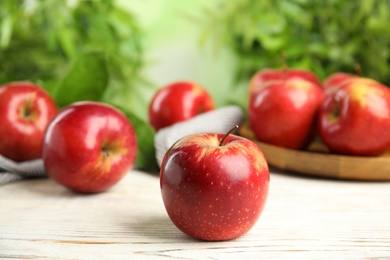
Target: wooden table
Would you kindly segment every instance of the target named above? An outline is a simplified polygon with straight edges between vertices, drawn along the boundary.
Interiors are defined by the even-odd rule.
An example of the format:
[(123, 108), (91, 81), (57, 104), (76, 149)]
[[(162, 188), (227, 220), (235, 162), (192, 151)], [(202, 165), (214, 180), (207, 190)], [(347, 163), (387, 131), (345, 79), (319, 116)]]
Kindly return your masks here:
[(165, 258), (194, 259), (390, 259), (390, 183), (382, 182), (372, 183), (309, 178), (285, 173), (272, 170), (270, 193), (266, 208), (254, 228), (241, 238), (232, 241), (220, 242), (204, 242), (195, 240), (181, 233), (170, 221), (166, 213), (161, 199), (158, 176), (134, 170), (108, 192), (95, 195), (82, 195), (71, 192), (48, 179), (29, 180), (0, 186), (0, 258), (23, 259), (156, 259)]

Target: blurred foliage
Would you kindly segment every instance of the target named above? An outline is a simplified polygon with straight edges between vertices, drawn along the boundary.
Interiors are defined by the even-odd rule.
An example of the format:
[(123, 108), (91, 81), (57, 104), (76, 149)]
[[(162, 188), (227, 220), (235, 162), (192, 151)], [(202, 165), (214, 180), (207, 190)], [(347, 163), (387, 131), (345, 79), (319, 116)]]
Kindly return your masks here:
[(64, 107), (73, 102), (84, 100), (90, 100), (99, 101), (123, 108), (137, 131), (138, 147), (137, 166), (147, 170), (156, 171), (153, 141), (154, 133), (141, 115), (146, 111), (147, 104), (143, 89), (152, 87), (150, 83), (141, 76), (141, 70), (144, 65), (143, 57), (142, 38), (143, 33), (132, 13), (125, 11), (113, 0), (0, 0), (0, 84), (7, 82), (26, 80), (38, 83), (46, 89), (53, 97), (59, 107)]
[(136, 160), (136, 164), (138, 168), (148, 170), (149, 172), (158, 173), (159, 171), (159, 166), (156, 159), (155, 154), (155, 148), (154, 143), (155, 131), (149, 123), (142, 120), (133, 113), (124, 107), (117, 106), (117, 108), (124, 112), (126, 116), (130, 119), (133, 124), (137, 136), (138, 148), (138, 154)]
[(206, 24), (201, 24), (206, 28), (202, 38), (208, 40), (212, 37), (217, 48), (226, 46), (234, 52), (238, 59), (237, 80), (248, 80), (254, 72), (265, 67), (272, 68), (281, 67), (281, 54), (285, 53), (287, 63), (289, 67), (311, 69), (322, 79), (336, 71), (354, 72), (355, 64), (360, 64), (364, 76), (371, 77), (390, 86), (390, 0), (369, 0), (361, 1), (327, 0), (232, 0), (219, 2), (214, 8), (205, 10), (206, 18)]
[(105, 61), (103, 53), (97, 51), (80, 54), (71, 68), (55, 87), (52, 92), (52, 96), (60, 107), (64, 107), (74, 102), (84, 100), (101, 101), (107, 86), (108, 79), (107, 64)]
[(75, 60), (79, 54), (87, 51), (96, 50), (104, 51), (110, 66), (110, 73), (120, 80), (126, 82), (137, 74), (142, 65), (142, 47), (140, 38), (142, 33), (133, 16), (129, 13), (116, 6), (113, 0), (101, 0), (97, 1), (87, 0), (72, 1), (62, 0), (41, 0), (37, 1), (15, 0), (1, 0), (0, 5), (0, 63), (0, 82), (4, 82), (16, 80), (41, 80), (46, 88), (51, 89), (58, 79), (69, 65), (69, 62)]

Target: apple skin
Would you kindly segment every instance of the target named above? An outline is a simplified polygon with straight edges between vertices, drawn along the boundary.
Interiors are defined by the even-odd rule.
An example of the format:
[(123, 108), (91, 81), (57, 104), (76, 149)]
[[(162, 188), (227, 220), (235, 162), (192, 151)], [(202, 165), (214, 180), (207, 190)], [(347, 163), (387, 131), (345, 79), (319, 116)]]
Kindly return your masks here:
[(323, 141), (333, 153), (360, 156), (374, 156), (379, 155), (390, 149), (390, 90), (386, 87), (378, 82), (368, 79), (363, 79), (352, 80), (340, 87), (334, 92), (326, 97), (319, 110), (318, 123), (318, 131)]
[(323, 82), (322, 86), (325, 94), (329, 94), (333, 92), (338, 88), (344, 84), (346, 84), (349, 80), (359, 78), (359, 76), (354, 74), (342, 72), (337, 72), (328, 76)]
[(307, 145), (314, 134), (313, 126), (315, 126), (316, 120), (316, 115), (320, 105), (324, 99), (324, 95), (321, 89), (317, 86), (307, 81), (298, 79), (290, 79), (292, 80), (274, 81), (264, 88), (253, 94), (249, 100), (248, 113), (248, 117), (250, 125), (257, 139), (262, 142), (292, 149), (303, 149)]
[(256, 144), (245, 138), (234, 135), (228, 135), (223, 145), (219, 147), (219, 143), (225, 134), (211, 133), (201, 133), (184, 137), (175, 143), (167, 152), (163, 160), (160, 173), (160, 183), (162, 198), (169, 217), (178, 229), (190, 236), (201, 240), (212, 241), (219, 241), (237, 238), (246, 233), (255, 225), (265, 206), (268, 194), (270, 178), (268, 166), (263, 154)]
[(84, 101), (72, 104), (61, 110), (48, 126), (44, 141), (43, 150), (43, 160), (48, 176), (60, 184), (72, 190), (82, 193), (98, 193), (106, 190), (118, 182), (133, 166), (135, 161), (137, 150), (137, 142), (135, 132), (131, 123), (122, 112), (109, 105), (97, 102)]
[(283, 68), (279, 69), (273, 69), (268, 68), (260, 70), (254, 74), (250, 80), (249, 87), (249, 95), (250, 95), (267, 86), (271, 81), (280, 80), (299, 79), (308, 81), (321, 88), (322, 88), (322, 83), (314, 73), (308, 70), (302, 69)]
[(184, 81), (180, 81), (164, 86), (158, 90), (153, 97), (149, 105), (148, 116), (149, 114), (149, 121), (153, 128), (157, 131), (162, 128), (187, 120), (197, 115), (215, 109), (213, 98), (208, 94), (209, 93), (196, 83)]
[(0, 86), (0, 141), (0, 154), (14, 161), (19, 162), (37, 159), (41, 158), (44, 134), (48, 124), (57, 113), (57, 107), (50, 95), (38, 85), (30, 82), (11, 82)]

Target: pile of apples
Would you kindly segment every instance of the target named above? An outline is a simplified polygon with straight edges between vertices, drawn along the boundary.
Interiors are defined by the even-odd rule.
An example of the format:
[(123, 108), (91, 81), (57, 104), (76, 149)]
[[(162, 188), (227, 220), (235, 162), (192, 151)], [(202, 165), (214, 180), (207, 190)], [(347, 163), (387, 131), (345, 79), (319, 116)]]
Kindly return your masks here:
[(316, 75), (310, 71), (301, 69), (283, 68), (281, 69), (263, 69), (254, 74), (250, 81), (249, 90), (248, 118), (250, 126), (259, 141), (290, 149), (306, 149), (313, 140), (318, 140), (325, 145), (330, 153), (357, 156), (378, 156), (390, 150), (390, 88), (372, 79), (352, 74), (338, 72), (330, 75), (321, 83)]
[[(0, 86), (0, 154), (16, 162), (21, 162), (42, 159), (48, 176), (60, 184), (74, 191), (82, 193), (95, 193), (105, 191), (116, 183), (133, 167), (137, 150), (136, 135), (131, 123), (122, 112), (107, 104), (88, 101), (73, 103), (59, 110), (51, 96), (39, 86), (29, 82), (12, 82)], [(216, 241), (234, 239), (246, 233), (253, 227), (263, 210), (267, 198), (270, 178), (268, 166), (264, 156), (259, 147), (248, 139), (230, 133), (237, 128), (233, 127), (228, 133), (203, 133), (186, 136), (176, 142), (167, 152), (161, 165), (160, 180), (161, 194), (168, 215), (174, 224), (186, 234), (201, 240)], [(177, 82), (162, 88), (156, 93), (149, 106), (149, 116), (151, 125), (158, 131), (163, 128), (189, 119), (197, 115), (214, 109), (214, 100), (201, 86), (192, 82)]]
[[(12, 82), (0, 86), (0, 154), (16, 162), (28, 161), (42, 158), (48, 176), (62, 185), (77, 192), (94, 193), (105, 191), (116, 183), (134, 166), (137, 150), (136, 134), (130, 121), (121, 111), (107, 104), (88, 101), (73, 103), (59, 110), (51, 96), (39, 86), (29, 82)], [(322, 83), (312, 71), (282, 68), (284, 69), (262, 69), (252, 77), (249, 88), (248, 120), (257, 140), (290, 149), (304, 149), (318, 136), (332, 153), (365, 156), (380, 155), (390, 149), (390, 89), (375, 80), (344, 73), (334, 73)], [(198, 133), (181, 138), (167, 151), (161, 165), (160, 186), (163, 203), (169, 217), (179, 230), (200, 240), (215, 241), (234, 239), (248, 232), (255, 224), (263, 211), (268, 195), (270, 178), (268, 165), (260, 148), (251, 140), (231, 133), (239, 126), (235, 126), (226, 133)], [(200, 86), (192, 82), (182, 81), (167, 85), (156, 92), (149, 105), (149, 121), (156, 131), (215, 109), (213, 98)]]
[(62, 185), (74, 191), (85, 193), (96, 193), (106, 190), (116, 183), (134, 166), (137, 150), (136, 135), (131, 123), (122, 112), (111, 106), (103, 103), (88, 101), (71, 104), (59, 110), (50, 95), (39, 86), (30, 82), (11, 82), (0, 86), (0, 154), (15, 162), (24, 162), (42, 158), (48, 176)]

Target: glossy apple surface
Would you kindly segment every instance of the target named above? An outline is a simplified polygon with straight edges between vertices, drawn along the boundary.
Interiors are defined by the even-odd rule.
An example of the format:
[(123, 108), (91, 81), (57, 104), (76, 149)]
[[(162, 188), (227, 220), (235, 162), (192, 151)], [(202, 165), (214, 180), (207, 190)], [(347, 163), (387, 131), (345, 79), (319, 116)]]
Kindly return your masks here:
[(296, 79), (304, 80), (308, 81), (317, 86), (321, 88), (322, 87), (322, 83), (314, 73), (308, 70), (300, 69), (285, 68), (279, 69), (270, 69), (269, 68), (260, 70), (252, 76), (249, 86), (249, 93), (250, 95), (263, 88), (273, 81)]
[(344, 84), (346, 84), (349, 80), (359, 78), (359, 76), (354, 74), (342, 72), (337, 72), (328, 76), (324, 81), (322, 85), (322, 86), (324, 90), (325, 94), (328, 94), (336, 90), (336, 89)]
[(390, 147), (390, 90), (386, 87), (378, 82), (374, 85), (372, 80), (359, 80), (350, 81), (348, 84), (342, 86), (333, 93), (327, 96), (319, 111), (318, 124), (318, 130), (321, 137), (324, 142), (334, 153), (354, 155), (369, 156), (378, 155), (387, 151)]
[(45, 135), (43, 150), (43, 158), (45, 167), (49, 177), (68, 188), (75, 191), (85, 193), (96, 193), (106, 190), (119, 181), (133, 166), (136, 156), (137, 149), (135, 132), (131, 123), (122, 112), (108, 105), (96, 102), (79, 102), (71, 105), (60, 111), (50, 124)]
[(252, 95), (249, 102), (248, 113), (248, 117), (250, 125), (256, 137), (259, 141), (291, 149), (300, 149), (305, 147), (309, 141), (313, 133), (313, 126), (315, 126), (315, 118), (319, 107), (324, 97), (322, 90), (317, 86), (305, 80), (291, 79), (293, 80), (275, 81), (266, 88), (261, 89)]
[(202, 133), (185, 137), (176, 142), (165, 155), (161, 166), (160, 179), (161, 193), (166, 210), (173, 223), (183, 232), (195, 238), (209, 241), (234, 239), (248, 232), (254, 225), (260, 216), (265, 205), (268, 193), (270, 180), (268, 166), (263, 154), (256, 144), (249, 140), (235, 135), (229, 135), (221, 146), (219, 143), (225, 134), (207, 133)]
[(209, 95), (207, 91), (197, 84), (192, 82), (184, 82), (176, 82), (163, 87), (156, 92), (149, 105), (149, 121), (156, 131), (160, 129), (191, 118), (197, 115), (215, 109), (213, 98)]
[(41, 158), (43, 138), (47, 126), (57, 112), (57, 107), (50, 95), (39, 86), (30, 82), (12, 82), (0, 86), (0, 154), (14, 161), (19, 162)]

